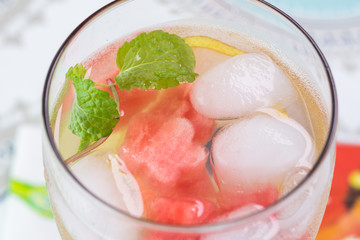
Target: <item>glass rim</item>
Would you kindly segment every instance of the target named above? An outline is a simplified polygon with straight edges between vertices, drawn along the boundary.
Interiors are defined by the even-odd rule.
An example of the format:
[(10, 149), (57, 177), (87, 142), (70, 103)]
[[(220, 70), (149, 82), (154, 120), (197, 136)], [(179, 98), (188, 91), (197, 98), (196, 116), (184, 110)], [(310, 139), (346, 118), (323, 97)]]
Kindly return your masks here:
[(150, 228), (170, 232), (199, 233), (210, 230), (213, 231), (224, 229), (243, 224), (254, 219), (269, 215), (275, 209), (284, 203), (288, 199), (296, 193), (314, 174), (324, 160), (330, 149), (335, 139), (335, 135), (337, 124), (338, 106), (336, 90), (334, 80), (329, 65), (326, 60), (324, 55), (313, 39), (300, 24), (280, 9), (263, 0), (247, 0), (250, 2), (258, 3), (279, 14), (287, 20), (301, 32), (311, 44), (321, 60), (326, 74), (331, 94), (331, 117), (329, 131), (324, 145), (315, 163), (311, 169), (300, 183), (283, 196), (271, 204), (258, 211), (239, 217), (215, 223), (211, 223), (191, 225), (177, 225), (161, 223), (139, 217), (133, 216), (126, 212), (119, 209), (107, 202), (91, 191), (80, 182), (66, 165), (61, 155), (56, 146), (52, 131), (50, 125), (50, 118), (48, 109), (49, 91), (53, 75), (58, 62), (65, 49), (78, 32), (95, 18), (121, 3), (132, 1), (133, 0), (116, 0), (107, 4), (96, 11), (89, 16), (74, 29), (66, 39), (61, 46), (54, 57), (47, 73), (43, 90), (42, 103), (42, 114), (46, 137), (49, 142), (54, 153), (61, 166), (73, 181), (80, 186), (80, 188), (88, 194), (104, 207), (118, 214), (144, 226)]

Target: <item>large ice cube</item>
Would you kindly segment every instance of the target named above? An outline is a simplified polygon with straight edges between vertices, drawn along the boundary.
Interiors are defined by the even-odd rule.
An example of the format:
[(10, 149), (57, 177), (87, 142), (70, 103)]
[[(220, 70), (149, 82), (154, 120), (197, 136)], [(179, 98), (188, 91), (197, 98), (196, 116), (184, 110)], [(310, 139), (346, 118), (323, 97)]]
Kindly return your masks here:
[[(275, 217), (271, 216), (270, 217), (266, 217), (260, 220), (256, 220), (248, 223), (244, 226), (235, 227), (230, 230), (228, 229), (223, 232), (219, 233), (210, 234), (201, 238), (201, 240), (237, 240), (241, 239), (252, 240), (267, 240), (271, 239), (278, 233), (279, 229), (279, 225)], [(219, 222), (247, 216), (258, 211), (264, 208), (260, 205), (254, 204), (250, 204), (245, 206), (215, 219), (215, 222)]]
[(82, 184), (92, 192), (107, 202), (121, 209), (124, 209), (124, 203), (121, 195), (117, 189), (113, 176), (111, 169), (110, 163), (107, 159), (107, 153), (103, 151), (99, 151), (88, 155), (80, 160), (75, 164), (71, 167), (71, 171)]
[(291, 82), (279, 67), (266, 55), (255, 53), (251, 53), (236, 56), (217, 66), (198, 78), (194, 83), (191, 95), (191, 100), (195, 109), (202, 114), (208, 117), (217, 119), (236, 118), (251, 113), (257, 109), (262, 107), (275, 106), (284, 107), (289, 104), (297, 98), (297, 94)]
[(99, 151), (88, 155), (80, 160), (74, 165), (70, 169), (76, 177), (83, 185), (100, 198), (112, 205), (124, 211), (136, 216), (141, 216), (143, 209), (143, 204), (141, 196), (136, 195), (136, 189), (139, 192), (137, 184), (134, 178), (129, 173), (124, 165), (122, 165), (119, 159), (111, 153), (103, 151)]
[(315, 148), (312, 138), (300, 124), (274, 109), (264, 109), (251, 117), (240, 120), (229, 126), (225, 127), (216, 134), (213, 140), (212, 149), (212, 159), (215, 174), (220, 185), (220, 189), (226, 186), (234, 191), (240, 191), (247, 187), (252, 189), (256, 188), (254, 184), (264, 185), (262, 183), (269, 183), (280, 184), (288, 171), (296, 166), (300, 166), (311, 167), (314, 158)]

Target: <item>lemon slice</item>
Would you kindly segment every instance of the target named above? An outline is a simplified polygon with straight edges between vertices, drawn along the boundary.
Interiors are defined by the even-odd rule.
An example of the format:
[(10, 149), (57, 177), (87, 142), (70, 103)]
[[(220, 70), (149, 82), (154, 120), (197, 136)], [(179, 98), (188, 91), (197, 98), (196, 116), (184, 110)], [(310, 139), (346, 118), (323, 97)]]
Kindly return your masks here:
[(191, 36), (193, 37), (188, 37), (184, 38), (185, 42), (191, 47), (201, 47), (210, 49), (221, 53), (230, 56), (234, 56), (246, 53), (234, 47), (224, 43), (215, 39), (203, 36)]

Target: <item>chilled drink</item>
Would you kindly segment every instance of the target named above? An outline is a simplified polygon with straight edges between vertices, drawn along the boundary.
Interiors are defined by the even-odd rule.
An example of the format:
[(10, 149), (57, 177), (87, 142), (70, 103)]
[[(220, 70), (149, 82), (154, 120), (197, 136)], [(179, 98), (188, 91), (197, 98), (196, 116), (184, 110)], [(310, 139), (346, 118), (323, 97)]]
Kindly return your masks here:
[[(324, 152), (325, 147), (329, 148), (329, 132), (332, 128), (334, 114), (313, 75), (305, 71), (270, 43), (228, 25), (199, 22), (175, 21), (133, 31), (109, 43), (64, 67), (68, 70), (59, 86), (49, 118), (49, 130), (53, 138), (52, 143), (66, 176), (54, 172), (55, 163), (45, 161), (46, 176), (55, 217), (63, 239), (200, 239), (204, 240), (221, 239), (314, 239), (318, 230), (328, 197), (333, 167), (333, 152)], [(155, 65), (148, 70), (160, 81), (147, 81), (148, 75), (138, 71), (159, 60), (146, 52), (156, 52), (184, 42), (189, 49), (179, 53), (185, 60), (175, 67), (171, 66), (172, 73), (161, 70)], [(113, 108), (112, 115), (100, 113), (104, 104)], [(83, 120), (85, 114), (104, 117), (93, 121)], [(173, 64), (175, 57), (170, 54), (161, 65)], [(195, 58), (194, 74), (187, 70)], [(163, 80), (173, 73), (175, 77), (167, 82)], [(156, 35), (168, 39), (157, 42)], [(100, 136), (97, 131), (110, 132)], [(112, 123), (110, 131), (104, 129)]]
[[(316, 100), (313, 93), (306, 90), (300, 75), (280, 63), (279, 59), (267, 49), (259, 51), (255, 41), (241, 41), (242, 35), (212, 26), (167, 26), (166, 31), (180, 34), (189, 42), (200, 42), (193, 48), (197, 65), (195, 70), (200, 76), (192, 83), (183, 83), (178, 86), (161, 90), (147, 89), (118, 90), (120, 119), (113, 132), (103, 144), (71, 166), (70, 170), (88, 189), (108, 203), (134, 216), (170, 224), (205, 224), (239, 216), (260, 210), (276, 201), (295, 187), (310, 170), (326, 138), (326, 114), (320, 101)], [(75, 91), (70, 87), (60, 102), (53, 131), (55, 140), (64, 159), (76, 154), (80, 139), (68, 129)], [(96, 82), (106, 84), (109, 79), (113, 82), (118, 70), (116, 63), (117, 49), (125, 42), (121, 39), (89, 57), (82, 63), (90, 73), (88, 77)], [(305, 227), (297, 226), (301, 215), (288, 218), (300, 239), (306, 239), (319, 211), (309, 206), (305, 215), (311, 215)], [(282, 232), (282, 227), (275, 214), (264, 235), (272, 239)], [(309, 109), (318, 112), (320, 117), (311, 119)], [(138, 239), (147, 239), (147, 233), (143, 233)], [(225, 47), (236, 52), (230, 56)], [(260, 228), (255, 227), (252, 231), (258, 232)], [(237, 89), (235, 84), (244, 84)], [(211, 38), (216, 33), (217, 39)], [(226, 39), (230, 34), (232, 39)], [(200, 235), (193, 238), (199, 239)]]

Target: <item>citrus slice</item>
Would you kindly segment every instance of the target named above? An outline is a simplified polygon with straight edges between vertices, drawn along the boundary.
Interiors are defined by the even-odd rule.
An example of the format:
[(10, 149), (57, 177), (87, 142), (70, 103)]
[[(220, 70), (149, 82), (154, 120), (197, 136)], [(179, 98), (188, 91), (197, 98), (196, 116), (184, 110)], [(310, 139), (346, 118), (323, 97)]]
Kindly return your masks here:
[(198, 47), (207, 48), (224, 54), (230, 56), (234, 56), (246, 53), (234, 47), (224, 43), (215, 39), (204, 36), (190, 36), (192, 37), (188, 37), (184, 38), (185, 42), (191, 47)]

